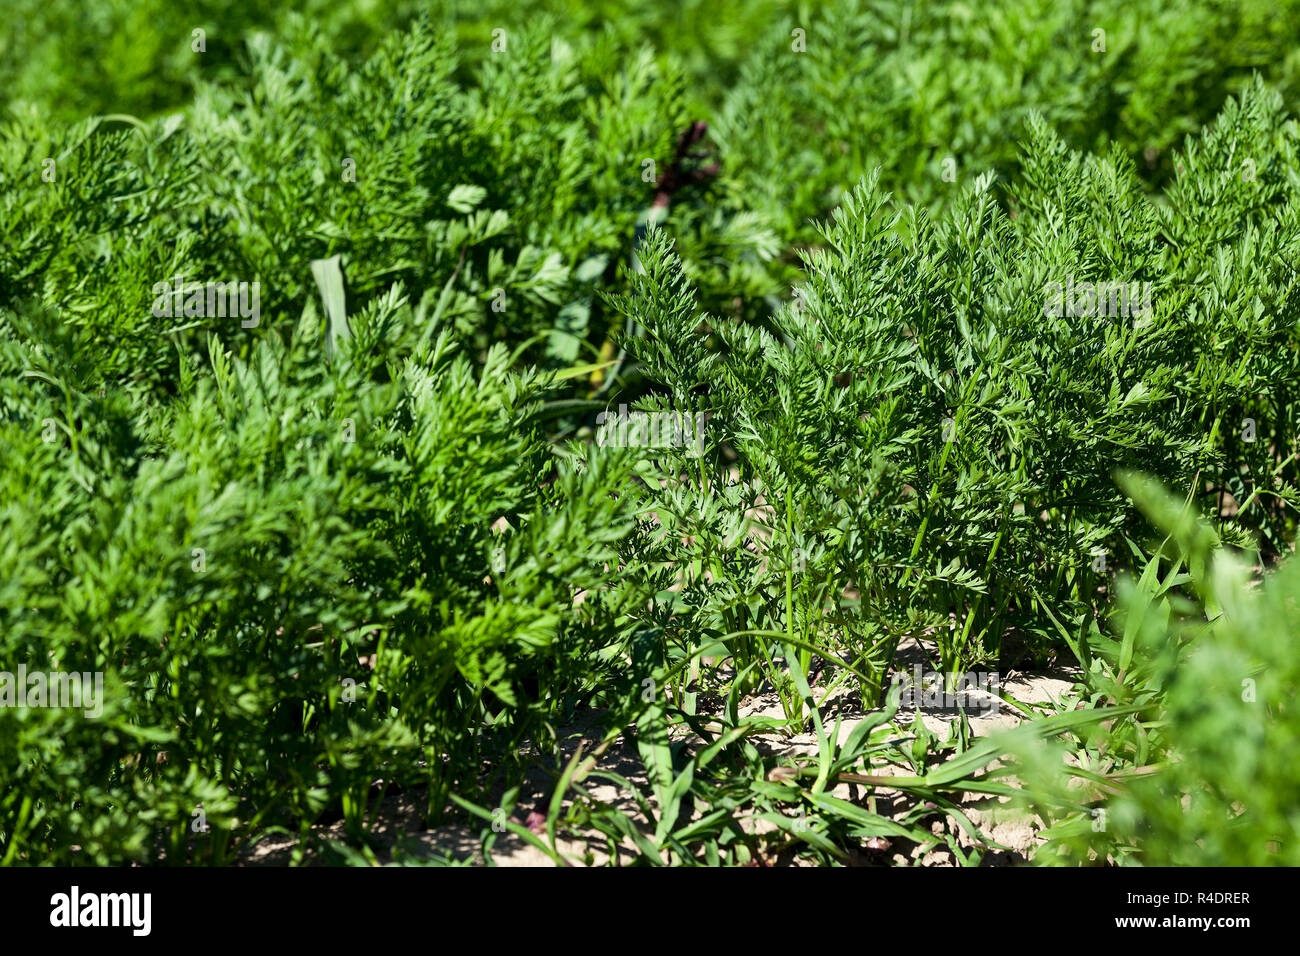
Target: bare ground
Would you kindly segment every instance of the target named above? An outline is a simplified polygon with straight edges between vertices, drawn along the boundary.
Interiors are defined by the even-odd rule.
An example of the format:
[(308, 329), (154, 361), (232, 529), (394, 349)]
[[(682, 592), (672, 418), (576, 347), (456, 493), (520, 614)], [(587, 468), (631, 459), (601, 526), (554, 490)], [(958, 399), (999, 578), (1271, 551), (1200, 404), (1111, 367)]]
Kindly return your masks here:
[[(411, 791), (385, 796), (371, 834), (376, 861), (445, 862), (485, 865), (479, 826), (459, 822), (428, 828), (423, 823), (423, 792)], [(1026, 811), (1010, 806), (1004, 798), (971, 795), (959, 802), (964, 813), (997, 849), (986, 853), (981, 865), (1012, 865), (1025, 861), (1039, 839), (1042, 822)], [(1002, 694), (1027, 704), (1042, 704), (1055, 711), (1078, 677), (1077, 672), (1065, 669), (1044, 672), (1002, 675)], [(922, 854), (920, 846), (904, 847), (905, 841), (880, 841), (882, 851), (862, 854), (854, 861), (866, 865), (957, 865), (948, 849), (932, 849)], [(559, 835), (554, 846), (565, 860), (577, 865), (600, 865), (610, 862), (609, 844), (605, 835), (595, 832)], [(541, 834), (539, 819), (549, 801), (554, 779), (540, 768), (527, 779), (513, 820)], [(556, 866), (550, 857), (517, 835), (507, 832), (497, 834), (490, 861), (499, 866)], [(868, 794), (859, 784), (838, 784), (830, 794), (857, 802), (873, 795), (877, 814), (898, 817), (913, 805), (908, 795), (877, 786)], [(645, 770), (632, 742), (621, 737), (601, 755), (598, 767), (623, 775), (639, 787), (646, 787)], [(292, 837), (268, 836), (242, 851), (241, 865), (270, 866), (290, 864), (298, 841)], [(1021, 724), (1023, 716), (1003, 701), (986, 713), (977, 711), (967, 716), (973, 736), (980, 737)], [(817, 755), (816, 738), (810, 733), (798, 736), (754, 735), (748, 739), (758, 747), (778, 756)], [(566, 759), (581, 745), (588, 754), (598, 740), (594, 713), (585, 721), (560, 731), (561, 748)], [(635, 820), (645, 823), (632, 796), (609, 783), (588, 784), (590, 795), (620, 809)], [(776, 693), (758, 694), (744, 702), (739, 715), (783, 715)], [(949, 712), (920, 708), (921, 722), (941, 739), (946, 739), (954, 716)], [(845, 695), (834, 702), (844, 710), (839, 739), (845, 739), (863, 714)], [(344, 841), (343, 822), (315, 827), (312, 835), (319, 841)], [(299, 861), (306, 865), (323, 865), (340, 860), (324, 858), (314, 847)], [(914, 718), (915, 710), (901, 710), (893, 722), (901, 734)], [(916, 650), (902, 647), (898, 663), (905, 670)], [(631, 845), (617, 848), (620, 862), (638, 853)], [(959, 846), (973, 846), (973, 841), (958, 829)], [(937, 818), (934, 827), (952, 825)], [(774, 862), (799, 864), (792, 859)]]

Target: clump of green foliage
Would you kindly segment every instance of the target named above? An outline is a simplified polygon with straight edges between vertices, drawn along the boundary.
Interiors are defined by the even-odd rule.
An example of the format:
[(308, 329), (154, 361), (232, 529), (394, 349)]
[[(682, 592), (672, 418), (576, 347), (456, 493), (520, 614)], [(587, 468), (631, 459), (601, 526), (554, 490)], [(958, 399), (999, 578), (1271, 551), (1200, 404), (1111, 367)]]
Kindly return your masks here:
[(789, 12), (779, 25), (761, 34), (722, 107), (716, 129), (726, 167), (760, 212), (777, 224), (782, 236), (815, 243), (814, 225), (867, 171), (880, 166), (884, 186), (905, 200), (933, 209), (945, 205), (987, 171), (1014, 178), (1020, 160), (1016, 146), (1031, 115), (1042, 115), (1069, 146), (1102, 154), (1114, 143), (1151, 184), (1161, 185), (1174, 173), (1173, 148), (1213, 117), (1229, 96), (1240, 93), (1259, 70), (1288, 93), (1295, 88), (1295, 60), (1283, 24), (1296, 13), (1269, 3), (1041, 2), (1010, 4), (916, 3), (905, 0), (839, 0), (811, 11)]
[(1213, 528), (1183, 501), (1148, 479), (1130, 475), (1123, 483), (1156, 531), (1140, 574), (1125, 579), (1111, 634), (1097, 637), (1085, 701), (1103, 700), (1133, 712), (1106, 729), (1098, 728), (1057, 746), (1020, 749), (1017, 771), (1026, 780), (1025, 797), (1052, 823), (1038, 861), (1058, 864), (1100, 861), (1165, 866), (1293, 866), (1300, 858), (1300, 833), (1291, 796), (1299, 783), (1294, 763), (1298, 727), (1291, 703), (1300, 683), (1293, 647), (1297, 624), (1297, 561), (1288, 558), (1259, 582), (1249, 560), (1256, 555), (1226, 546)]
[[(491, 725), (500, 756), (539, 736), (567, 703), (552, 687), (579, 688), (600, 674), (599, 654), (631, 594), (606, 587), (626, 507), (611, 493), (620, 469), (612, 459), (578, 473), (553, 459), (533, 421), (545, 382), (509, 373), (501, 346), (478, 368), (396, 290), (350, 319), (353, 332), (326, 363), (312, 310), (297, 333), (270, 335), (239, 360), (210, 338), (205, 369), (181, 361), (181, 395), (162, 406), (129, 389), (87, 392), (10, 333), (4, 342), (1, 442), (5, 468), (2, 659), (46, 670), (103, 671), (108, 682), (107, 708), (99, 720), (64, 710), (3, 708), (6, 860), (113, 863), (155, 852), (152, 840), (166, 834), (168, 859), (185, 859), (190, 816), (201, 805), (210, 824), (230, 836), (229, 822), (295, 827), (332, 806), (360, 833), (376, 767), (406, 785), (418, 768), (436, 818), (453, 783), (466, 795), (479, 787), (463, 773), (485, 754), (476, 732)], [(220, 861), (225, 846), (206, 847)]]
[[(94, 314), (94, 334), (118, 344), (84, 349), (104, 364), (101, 374), (157, 375), (171, 362), (170, 335), (193, 343), (212, 330), (224, 336), (229, 325), (179, 321), (161, 337), (149, 309), (154, 281), (234, 277), (262, 283), (265, 305), (274, 311), (300, 302), (311, 285), (309, 262), (338, 254), (347, 257), (350, 298), (365, 303), (400, 279), (413, 299), (448, 318), (456, 338), (480, 358), (493, 343), (505, 343), (528, 359), (556, 368), (597, 357), (613, 320), (594, 309), (596, 292), (612, 280), (656, 188), (641, 177), (644, 161), (670, 163), (687, 120), (680, 101), (681, 75), (664, 74), (647, 55), (625, 63), (619, 50), (598, 41), (557, 54), (543, 26), (514, 36), (511, 55), (482, 64), (472, 86), (455, 80), (456, 58), (426, 25), (388, 38), (361, 67), (352, 68), (299, 22), (281, 45), (261, 36), (248, 50), (259, 83), (249, 92), (205, 84), (189, 114), (145, 124), (116, 116), (50, 130), (32, 113), (14, 117), (6, 133), (4, 210), (15, 231), (1, 254), (8, 279), (0, 305), (35, 296), (79, 314)], [(702, 258), (719, 242), (731, 244), (736, 268), (772, 252), (762, 232), (715, 216), (693, 216), (679, 203), (677, 221)], [(724, 283), (732, 267), (712, 269), (715, 283)], [(102, 281), (84, 281), (93, 266)]]
[[(985, 179), (949, 214), (936, 221), (913, 208), (895, 211), (873, 180), (846, 197), (813, 253), (797, 300), (764, 328), (702, 314), (662, 236), (646, 249), (646, 269), (621, 304), (647, 332), (628, 346), (662, 390), (659, 406), (707, 415), (711, 446), (729, 451), (692, 464), (686, 448), (666, 457), (646, 488), (663, 531), (661, 561), (711, 571), (676, 597), (701, 630), (721, 632), (775, 631), (845, 652), (882, 677), (901, 638), (933, 635), (946, 672), (997, 658), (1008, 635), (1042, 649), (1066, 642), (1082, 660), (1113, 570), (1129, 562), (1138, 514), (1112, 480), (1116, 471), (1139, 470), (1191, 493), (1196, 503), (1217, 512), (1227, 488), (1242, 504), (1231, 533), (1258, 532), (1278, 543), (1293, 529), (1296, 372), (1287, 356), (1295, 348), (1293, 243), (1297, 205), (1285, 174), (1295, 147), (1296, 127), (1279, 121), (1277, 99), (1259, 87), (1187, 153), (1185, 170), (1164, 209), (1147, 201), (1123, 156), (1097, 160), (1069, 152), (1039, 121), (1031, 125), (1023, 181), (1012, 190), (1015, 218), (1001, 212)], [(1138, 316), (1050, 314), (1049, 283), (1069, 277), (1151, 283), (1152, 306)], [(1213, 243), (1190, 239), (1203, 207), (1184, 198), (1192, 181), (1221, 225)], [(1257, 157), (1259, 178), (1243, 182), (1237, 157)], [(1239, 430), (1246, 418), (1263, 425), (1268, 437)]]

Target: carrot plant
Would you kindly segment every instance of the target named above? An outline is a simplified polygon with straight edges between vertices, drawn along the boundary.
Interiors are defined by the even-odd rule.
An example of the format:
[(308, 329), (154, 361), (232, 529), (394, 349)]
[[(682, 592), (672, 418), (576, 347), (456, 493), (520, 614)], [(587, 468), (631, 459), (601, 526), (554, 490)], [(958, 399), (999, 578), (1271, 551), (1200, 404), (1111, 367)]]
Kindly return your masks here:
[[(646, 332), (628, 344), (659, 389), (660, 407), (704, 412), (710, 454), (692, 462), (687, 448), (670, 449), (644, 483), (666, 561), (699, 571), (673, 599), (702, 633), (743, 636), (764, 667), (785, 638), (853, 661), (870, 675), (862, 691), (877, 703), (893, 650), (904, 637), (934, 639), (943, 671), (959, 671), (999, 656), (1008, 636), (1041, 652), (1065, 640), (1082, 649), (1114, 570), (1127, 564), (1137, 513), (1111, 479), (1117, 470), (1138, 470), (1189, 492), (1204, 505), (1230, 485), (1249, 503), (1232, 526), (1283, 538), (1294, 509), (1290, 362), (1278, 356), (1294, 344), (1289, 187), (1277, 178), (1294, 146), (1292, 127), (1271, 143), (1260, 136), (1276, 123), (1277, 101), (1260, 89), (1242, 106), (1232, 105), (1206, 141), (1189, 150), (1188, 164), (1225, 170), (1200, 187), (1238, 212), (1212, 249), (1167, 242), (1194, 214), (1184, 201), (1163, 212), (1143, 196), (1125, 159), (1088, 160), (1070, 152), (1040, 123), (1031, 128), (1024, 181), (1011, 192), (1015, 219), (1001, 211), (985, 178), (952, 213), (936, 221), (911, 208), (896, 209), (872, 181), (848, 196), (806, 259), (809, 277), (767, 329), (704, 314), (662, 235), (650, 242), (621, 305)], [(1259, 280), (1248, 289), (1234, 280), (1196, 281), (1230, 257), (1251, 258)], [(1267, 422), (1275, 440), (1252, 456), (1236, 455), (1245, 420)], [(1262, 178), (1241, 182), (1228, 157), (1255, 155)], [(1053, 288), (1073, 288), (1095, 278), (1069, 307), (1056, 308)], [(1214, 362), (1203, 357), (1231, 340), (1234, 360)], [(1211, 332), (1200, 317), (1208, 311), (1233, 316)], [(793, 655), (806, 674), (811, 660), (806, 650)], [(1129, 288), (1155, 290), (1127, 300)], [(1285, 509), (1260, 508), (1261, 496)]]

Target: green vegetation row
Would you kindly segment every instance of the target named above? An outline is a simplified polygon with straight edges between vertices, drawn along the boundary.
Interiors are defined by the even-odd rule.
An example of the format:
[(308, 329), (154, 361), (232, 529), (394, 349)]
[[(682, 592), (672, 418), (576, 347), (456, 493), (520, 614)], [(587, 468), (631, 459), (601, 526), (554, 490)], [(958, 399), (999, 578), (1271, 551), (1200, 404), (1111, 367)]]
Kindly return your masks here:
[[(357, 5), (302, 18), (205, 6), (212, 57), (190, 50), (186, 8), (106, 5), (78, 25), (49, 20), (53, 37), (136, 37), (130, 55), (88, 54), (102, 81), (78, 81), (57, 44), (13, 66), (0, 161), (0, 670), (103, 672), (104, 712), (0, 706), (0, 863), (229, 862), (257, 836), (343, 819), (342, 859), (368, 859), (375, 807), (395, 788), (420, 794), (429, 822), (483, 817), (557, 854), (556, 834), (593, 829), (638, 862), (748, 863), (796, 854), (842, 863), (879, 837), (939, 847), (974, 865), (996, 846), (960, 841), (963, 794), (1011, 795), (1051, 821), (1043, 862), (1296, 863), (1294, 740), (1294, 577), (1300, 209), (1285, 33), (1263, 6), (990, 8), (838, 4), (810, 13), (736, 3), (737, 23), (688, 5), (664, 19), (612, 10), (513, 28), (493, 53), (493, 10), (392, 24)], [(1056, 660), (1081, 668), (1078, 695), (1002, 740), (972, 742), (964, 720), (941, 742), (916, 721), (901, 744), (889, 678), (902, 642), (919, 641), (943, 672)], [(656, 448), (592, 439), (596, 415), (622, 405), (697, 422), (699, 445)], [(642, 787), (588, 759), (558, 762), (564, 726), (595, 714), (601, 750), (630, 738), (646, 769)], [(173, 283), (258, 282), (257, 315), (212, 315), (199, 296), (160, 310)], [(901, 817), (831, 793), (889, 764), (910, 770), (893, 785), (918, 799)], [(555, 773), (542, 836), (521, 825), (524, 771), (539, 761)], [(817, 758), (774, 757), (755, 737), (812, 730)], [(635, 791), (639, 820), (596, 797), (598, 779)], [(764, 688), (779, 695), (780, 717), (743, 716), (740, 700)], [(868, 716), (841, 739), (842, 688)]]

